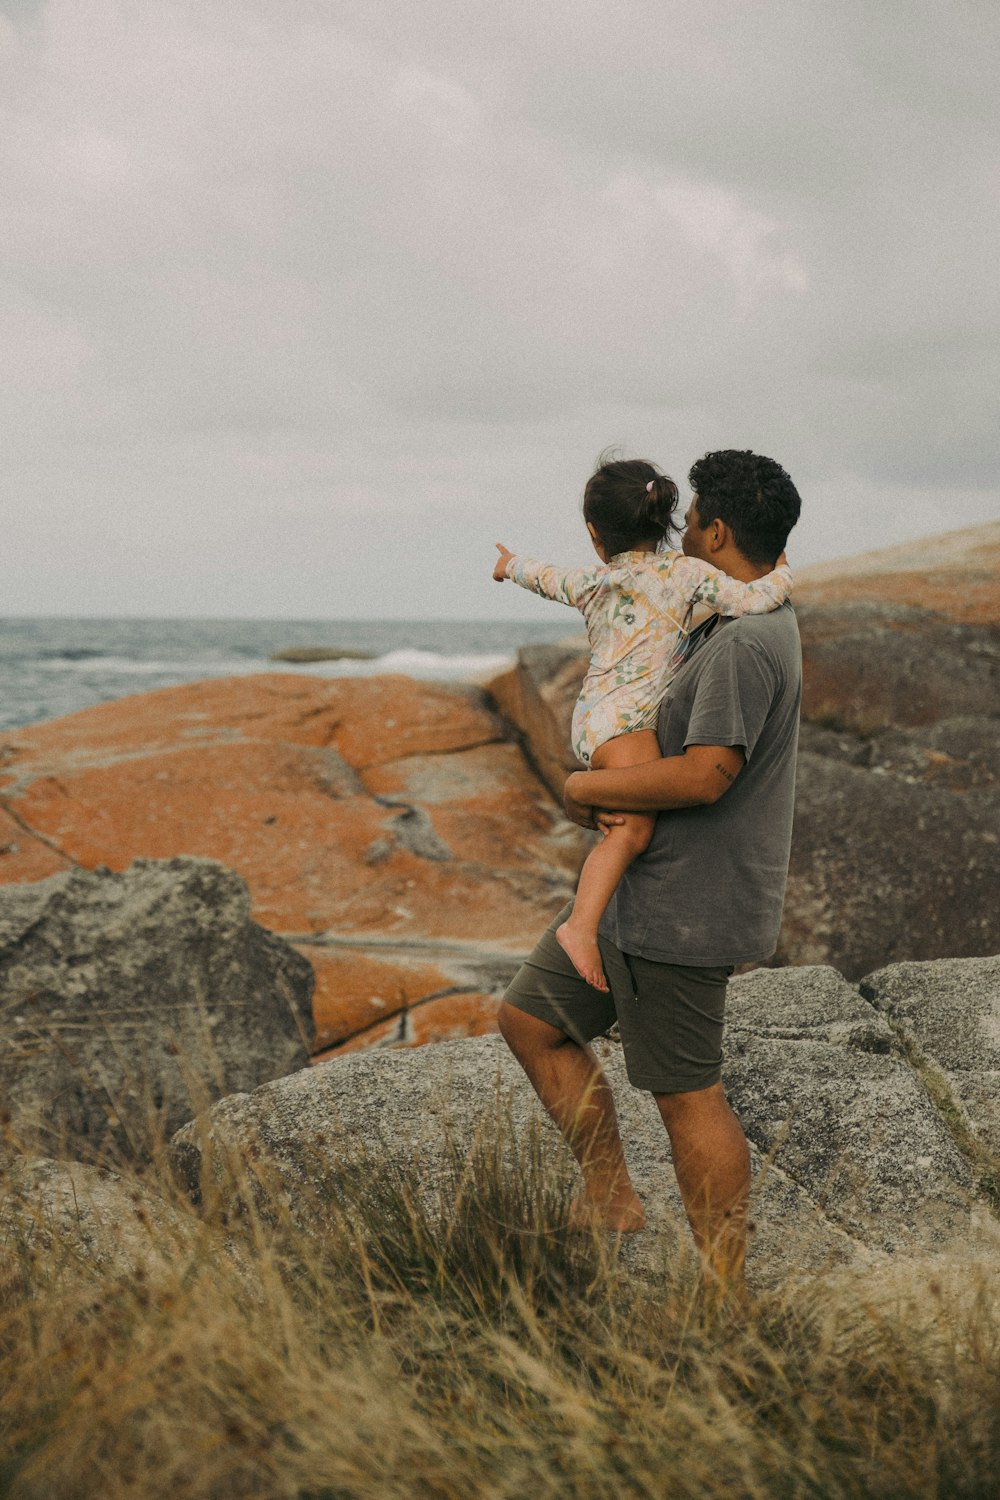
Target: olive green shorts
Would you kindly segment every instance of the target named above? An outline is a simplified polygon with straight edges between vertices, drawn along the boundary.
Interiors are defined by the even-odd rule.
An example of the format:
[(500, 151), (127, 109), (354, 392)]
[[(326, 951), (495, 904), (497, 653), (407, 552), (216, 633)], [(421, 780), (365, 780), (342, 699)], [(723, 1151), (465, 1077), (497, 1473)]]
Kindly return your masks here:
[(583, 980), (554, 936), (555, 929), (571, 911), (571, 904), (556, 916), (508, 987), (505, 998), (509, 1004), (559, 1029), (582, 1046), (605, 1032), (617, 1021), (629, 1080), (634, 1086), (658, 1094), (693, 1092), (709, 1087), (720, 1081), (725, 999), (731, 967), (690, 967), (652, 961), (623, 953), (617, 946), (601, 937), (600, 949), (611, 994), (600, 993)]

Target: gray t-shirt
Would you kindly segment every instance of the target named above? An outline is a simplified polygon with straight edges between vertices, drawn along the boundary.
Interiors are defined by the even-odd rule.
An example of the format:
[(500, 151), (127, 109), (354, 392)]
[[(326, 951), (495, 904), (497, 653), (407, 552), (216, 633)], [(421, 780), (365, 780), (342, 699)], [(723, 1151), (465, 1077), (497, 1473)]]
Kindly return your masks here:
[(669, 688), (659, 715), (658, 738), (664, 756), (680, 755), (688, 745), (742, 746), (747, 763), (717, 803), (660, 813), (651, 843), (624, 874), (599, 929), (625, 952), (651, 960), (698, 967), (737, 964), (765, 959), (773, 953), (778, 937), (790, 849), (801, 685), (801, 649), (795, 612), (787, 604), (771, 613), (710, 621), (711, 631), (692, 638), (691, 653)]

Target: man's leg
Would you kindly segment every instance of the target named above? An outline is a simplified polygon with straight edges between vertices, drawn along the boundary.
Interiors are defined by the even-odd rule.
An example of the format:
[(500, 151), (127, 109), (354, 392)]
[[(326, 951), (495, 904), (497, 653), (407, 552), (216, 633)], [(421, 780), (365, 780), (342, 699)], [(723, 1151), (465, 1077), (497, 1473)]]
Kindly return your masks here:
[(747, 1246), (750, 1157), (745, 1135), (727, 1100), (721, 1082), (696, 1092), (654, 1095), (670, 1139), (673, 1162), (684, 1206), (708, 1277), (725, 1288), (741, 1286)]
[(504, 1001), (497, 1016), (501, 1033), (528, 1077), (544, 1107), (562, 1133), (580, 1165), (585, 1185), (574, 1214), (578, 1223), (588, 1222), (613, 1231), (635, 1231), (646, 1223), (642, 1204), (632, 1185), (626, 1166), (611, 1089), (591, 1048), (578, 1045), (561, 1030)]

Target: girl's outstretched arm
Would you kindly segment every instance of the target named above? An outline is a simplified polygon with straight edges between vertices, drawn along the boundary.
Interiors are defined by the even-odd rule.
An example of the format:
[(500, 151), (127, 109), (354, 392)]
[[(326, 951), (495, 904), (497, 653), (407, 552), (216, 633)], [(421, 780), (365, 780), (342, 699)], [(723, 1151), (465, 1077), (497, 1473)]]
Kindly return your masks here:
[(785, 603), (792, 590), (792, 573), (786, 561), (780, 560), (773, 571), (754, 581), (743, 582), (698, 559), (677, 553), (670, 564), (673, 582), (681, 587), (692, 601), (706, 603), (720, 614), (731, 617), (769, 612)]
[(544, 597), (582, 610), (594, 594), (604, 570), (600, 567), (586, 569), (562, 570), (550, 564), (517, 556), (498, 543), (499, 556), (494, 571), (494, 578), (507, 578), (521, 586)]

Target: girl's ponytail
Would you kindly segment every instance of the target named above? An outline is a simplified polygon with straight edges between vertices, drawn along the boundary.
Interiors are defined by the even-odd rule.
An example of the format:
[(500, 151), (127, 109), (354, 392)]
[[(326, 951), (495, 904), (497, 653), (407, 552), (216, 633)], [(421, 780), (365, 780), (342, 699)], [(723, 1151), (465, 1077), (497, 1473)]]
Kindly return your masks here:
[(646, 534), (650, 536), (662, 534), (666, 535), (672, 526), (676, 507), (679, 499), (679, 494), (676, 484), (667, 475), (655, 474), (645, 485), (645, 495), (639, 506), (639, 524), (648, 528)]

